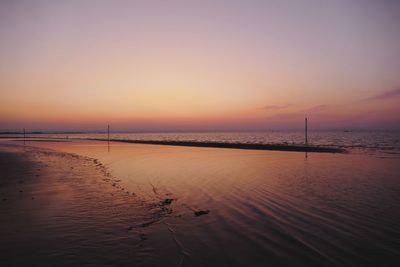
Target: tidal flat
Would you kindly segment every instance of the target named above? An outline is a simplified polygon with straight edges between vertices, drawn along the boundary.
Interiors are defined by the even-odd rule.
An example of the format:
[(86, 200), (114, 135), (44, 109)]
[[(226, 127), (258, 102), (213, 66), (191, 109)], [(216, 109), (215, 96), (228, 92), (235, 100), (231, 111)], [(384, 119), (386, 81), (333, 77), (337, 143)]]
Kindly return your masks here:
[(399, 243), (400, 225), (400, 208), (399, 159), (359, 154), (331, 154), (167, 146), (111, 142), (109, 147), (106, 142), (74, 140), (70, 142), (19, 142), (3, 139), (0, 145), (0, 235), (0, 261), (3, 266), (51, 265), (64, 266), (90, 265), (133, 266), (323, 266), (375, 265), (396, 266), (400, 263)]

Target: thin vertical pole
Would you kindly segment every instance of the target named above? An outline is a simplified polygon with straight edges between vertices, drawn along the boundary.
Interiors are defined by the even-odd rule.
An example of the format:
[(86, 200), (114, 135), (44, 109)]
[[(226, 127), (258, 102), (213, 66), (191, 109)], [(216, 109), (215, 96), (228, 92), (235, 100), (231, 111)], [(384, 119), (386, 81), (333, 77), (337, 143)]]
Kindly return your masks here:
[(305, 144), (308, 145), (308, 125), (307, 116), (305, 119)]
[(25, 146), (25, 140), (26, 142), (25, 138), (26, 140), (25, 128), (23, 128), (23, 132), (24, 144)]
[(108, 137), (108, 152), (110, 152), (110, 125), (108, 125), (108, 131), (107, 129)]
[(110, 125), (108, 125), (108, 144), (110, 141)]

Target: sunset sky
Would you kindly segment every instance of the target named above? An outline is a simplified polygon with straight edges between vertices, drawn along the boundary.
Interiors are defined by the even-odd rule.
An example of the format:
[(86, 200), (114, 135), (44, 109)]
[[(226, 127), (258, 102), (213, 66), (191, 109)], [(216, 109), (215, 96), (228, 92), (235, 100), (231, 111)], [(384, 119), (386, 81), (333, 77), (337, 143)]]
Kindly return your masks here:
[(24, 127), (31, 130), (99, 130), (109, 123), (117, 130), (237, 130), (296, 129), (302, 127), (304, 116), (308, 116), (314, 129), (400, 129), (400, 1), (320, 0), (208, 1), (0, 1), (0, 131), (18, 130)]

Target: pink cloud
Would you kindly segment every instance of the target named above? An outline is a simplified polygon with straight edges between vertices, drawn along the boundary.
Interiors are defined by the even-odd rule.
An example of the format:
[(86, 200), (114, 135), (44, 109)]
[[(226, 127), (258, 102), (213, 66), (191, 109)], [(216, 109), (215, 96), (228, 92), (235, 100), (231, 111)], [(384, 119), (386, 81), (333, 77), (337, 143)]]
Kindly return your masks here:
[(363, 99), (365, 101), (372, 101), (383, 100), (390, 99), (394, 97), (400, 97), (400, 88), (396, 89), (384, 92), (380, 94)]

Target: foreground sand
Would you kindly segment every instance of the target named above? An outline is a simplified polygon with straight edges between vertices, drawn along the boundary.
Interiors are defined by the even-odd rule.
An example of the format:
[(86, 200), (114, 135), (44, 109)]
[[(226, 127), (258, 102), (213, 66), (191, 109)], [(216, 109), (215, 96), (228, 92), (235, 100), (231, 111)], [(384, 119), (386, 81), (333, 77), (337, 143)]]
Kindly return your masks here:
[[(132, 265), (140, 264), (149, 252), (144, 243), (148, 238), (146, 227), (160, 221), (170, 212), (167, 206), (159, 203), (144, 202), (133, 192), (129, 192), (120, 186), (120, 181), (109, 174), (104, 166), (95, 159), (33, 147), (9, 146), (0, 146), (0, 171), (1, 175), (0, 186), (0, 266), (54, 266), (91, 264)], [(151, 265), (151, 259), (145, 262)]]

